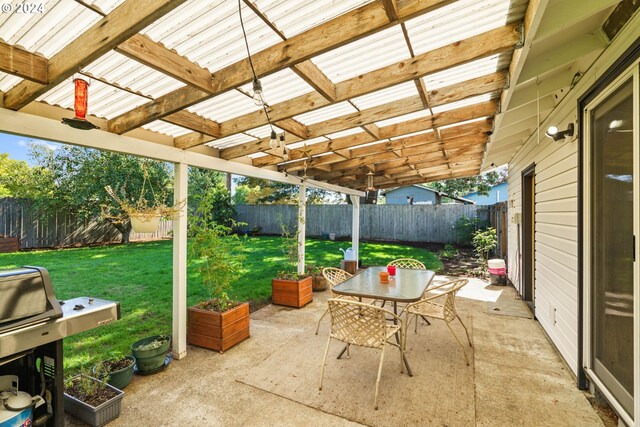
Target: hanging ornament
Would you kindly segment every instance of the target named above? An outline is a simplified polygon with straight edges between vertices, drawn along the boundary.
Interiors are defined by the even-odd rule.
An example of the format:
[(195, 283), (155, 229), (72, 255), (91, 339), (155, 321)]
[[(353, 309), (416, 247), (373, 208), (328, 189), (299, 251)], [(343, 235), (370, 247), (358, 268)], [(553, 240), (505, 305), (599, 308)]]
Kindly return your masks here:
[(99, 127), (86, 120), (86, 115), (88, 111), (88, 88), (90, 83), (82, 76), (76, 76), (73, 81), (74, 83), (74, 107), (75, 117), (70, 119), (68, 118), (63, 118), (62, 122), (74, 128), (85, 130), (96, 129)]

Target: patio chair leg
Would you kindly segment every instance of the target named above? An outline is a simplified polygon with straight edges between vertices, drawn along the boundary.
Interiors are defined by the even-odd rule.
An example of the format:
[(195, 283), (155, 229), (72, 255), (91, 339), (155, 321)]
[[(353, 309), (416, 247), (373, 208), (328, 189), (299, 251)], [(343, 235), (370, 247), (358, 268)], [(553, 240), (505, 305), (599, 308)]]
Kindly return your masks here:
[(450, 322), (445, 322), (459, 344), (461, 346), (465, 360), (467, 366), (469, 366), (469, 361), (466, 352), (466, 348), (457, 336), (451, 327), (449, 323)]
[(427, 324), (429, 326), (431, 325), (430, 321), (424, 316), (421, 315), (422, 318)]
[(465, 331), (468, 341), (470, 347), (473, 347), (472, 342), (471, 344), (470, 337), (468, 331), (466, 327), (462, 321), (459, 315), (456, 315), (458, 319), (462, 325)]
[(320, 324), (323, 319), (327, 314), (329, 310), (327, 307), (327, 310), (326, 310), (318, 321), (316, 330), (315, 335), (318, 335)]
[(329, 337), (327, 343), (327, 344), (324, 355), (321, 371), (321, 380), (319, 388), (319, 390), (322, 390), (324, 373), (327, 358), (331, 339), (331, 337)]
[(417, 334), (418, 321), (418, 317), (420, 316), (416, 315), (415, 316), (415, 324), (414, 333)]
[(383, 365), (385, 346), (383, 346), (380, 361), (377, 378), (376, 383), (375, 392), (374, 405), (374, 409), (377, 410), (378, 408), (378, 396), (379, 386), (381, 375)]
[(346, 353), (347, 351), (347, 358), (350, 358), (350, 344), (347, 344), (346, 351), (347, 349)]

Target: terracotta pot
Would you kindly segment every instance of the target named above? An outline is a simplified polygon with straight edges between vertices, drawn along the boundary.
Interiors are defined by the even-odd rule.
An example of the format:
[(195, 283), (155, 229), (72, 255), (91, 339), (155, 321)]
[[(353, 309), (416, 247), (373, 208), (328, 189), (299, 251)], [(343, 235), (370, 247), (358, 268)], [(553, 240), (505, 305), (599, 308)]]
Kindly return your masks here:
[(187, 342), (190, 344), (222, 352), (227, 350), (242, 341), (250, 337), (250, 327), (249, 304), (245, 302), (238, 305), (222, 313), (203, 309), (199, 305), (188, 308)]
[(272, 300), (273, 304), (287, 306), (297, 308), (301, 308), (313, 300), (312, 276), (307, 277), (299, 280), (272, 279)]

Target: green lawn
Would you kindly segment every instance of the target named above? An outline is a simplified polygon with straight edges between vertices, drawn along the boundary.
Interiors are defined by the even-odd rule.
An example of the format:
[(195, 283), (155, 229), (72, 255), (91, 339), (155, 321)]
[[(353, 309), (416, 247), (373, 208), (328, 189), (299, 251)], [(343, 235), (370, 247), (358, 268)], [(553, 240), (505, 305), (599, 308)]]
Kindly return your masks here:
[[(81, 296), (91, 296), (120, 302), (122, 317), (120, 321), (65, 339), (65, 368), (69, 374), (84, 366), (88, 368), (114, 351), (128, 354), (130, 344), (145, 336), (171, 332), (172, 304), (172, 241), (154, 242), (75, 249), (33, 251), (0, 255), (0, 268), (11, 268), (23, 265), (34, 265), (46, 267), (51, 275), (57, 299), (65, 299)], [(265, 302), (271, 298), (271, 280), (282, 268), (283, 257), (279, 237), (249, 237), (246, 244), (247, 258), (243, 275), (230, 292), (232, 299)], [(393, 244), (361, 243), (360, 256), (364, 265), (383, 265), (395, 258), (408, 257), (420, 260), (430, 269), (437, 270), (442, 266), (437, 256), (426, 250)], [(325, 266), (338, 266), (343, 254), (338, 249), (350, 246), (349, 242), (339, 242), (309, 239), (306, 246), (308, 263)], [(197, 282), (197, 278), (191, 271), (188, 277), (188, 304), (192, 305), (206, 298), (206, 294)]]

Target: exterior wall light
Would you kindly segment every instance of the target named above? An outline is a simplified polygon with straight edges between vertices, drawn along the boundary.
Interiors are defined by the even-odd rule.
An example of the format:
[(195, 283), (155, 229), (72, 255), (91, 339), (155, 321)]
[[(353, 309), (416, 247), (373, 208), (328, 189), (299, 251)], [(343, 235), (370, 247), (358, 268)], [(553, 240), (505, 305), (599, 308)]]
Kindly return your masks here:
[(550, 126), (546, 132), (546, 136), (553, 138), (554, 141), (558, 141), (568, 136), (574, 136), (574, 124), (569, 122), (567, 129), (563, 131), (559, 131), (559, 129), (555, 126)]

